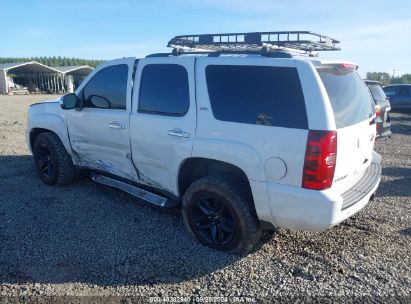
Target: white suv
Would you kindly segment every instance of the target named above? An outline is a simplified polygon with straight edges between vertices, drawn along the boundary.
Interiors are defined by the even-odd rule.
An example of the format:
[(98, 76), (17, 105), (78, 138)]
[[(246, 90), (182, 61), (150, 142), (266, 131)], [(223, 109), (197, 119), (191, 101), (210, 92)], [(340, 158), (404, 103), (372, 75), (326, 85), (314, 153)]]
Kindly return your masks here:
[[(162, 207), (172, 207), (181, 203), (183, 219), (188, 229), (201, 243), (213, 248), (235, 253), (243, 253), (253, 249), (262, 229), (276, 227), (314, 231), (322, 231), (343, 221), (364, 207), (378, 188), (381, 171), (379, 155), (373, 151), (376, 132), (374, 106), (370, 93), (356, 71), (356, 65), (347, 62), (327, 61), (293, 52), (337, 49), (335, 39), (309, 32), (291, 32), (281, 41), (281, 33), (264, 33), (179, 36), (169, 42), (176, 50), (171, 54), (154, 54), (141, 59), (127, 58), (110, 61), (99, 66), (79, 87), (74, 94), (65, 95), (60, 101), (40, 103), (30, 106), (26, 141), (33, 154), (36, 167), (41, 179), (47, 184), (65, 185), (74, 178), (77, 169), (90, 169), (92, 180), (117, 188)], [(317, 40), (301, 40), (303, 33)], [(279, 35), (274, 42), (270, 35)]]

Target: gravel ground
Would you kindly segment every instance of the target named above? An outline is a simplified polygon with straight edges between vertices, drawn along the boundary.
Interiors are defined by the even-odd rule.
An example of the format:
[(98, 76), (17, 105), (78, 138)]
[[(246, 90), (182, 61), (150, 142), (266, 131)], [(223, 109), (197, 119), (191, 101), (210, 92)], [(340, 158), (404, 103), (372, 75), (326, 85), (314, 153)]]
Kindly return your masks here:
[(377, 142), (376, 149), (383, 157), (383, 176), (376, 198), (362, 211), (340, 225), (321, 233), (312, 233), (283, 230), (265, 234), (257, 250), (244, 257), (233, 256), (211, 250), (196, 243), (185, 231), (178, 211), (160, 211), (121, 192), (95, 184), (84, 178), (64, 187), (51, 187), (44, 185), (36, 175), (25, 142), (26, 113), (28, 105), (36, 101), (56, 96), (0, 96), (0, 301), (38, 302), (54, 295), (54, 300), (123, 302), (149, 299), (204, 301), (264, 301), (277, 300), (289, 301), (289, 297), (321, 301), (327, 300), (378, 302), (396, 301), (404, 303), (411, 300), (411, 115), (393, 114), (393, 138)]

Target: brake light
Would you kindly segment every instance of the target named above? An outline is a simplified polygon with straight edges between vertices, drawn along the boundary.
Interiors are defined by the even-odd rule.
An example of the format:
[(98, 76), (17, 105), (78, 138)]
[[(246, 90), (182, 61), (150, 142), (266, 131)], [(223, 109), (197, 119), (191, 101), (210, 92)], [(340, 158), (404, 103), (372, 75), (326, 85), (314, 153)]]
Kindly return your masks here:
[(352, 69), (356, 70), (358, 67), (357, 65), (348, 63), (342, 63), (341, 65), (340, 63), (340, 68), (343, 69)]
[(336, 131), (325, 131), (309, 130), (306, 148), (303, 175), (302, 187), (315, 190), (323, 190), (331, 187), (333, 181), (336, 163), (337, 149), (337, 135)]

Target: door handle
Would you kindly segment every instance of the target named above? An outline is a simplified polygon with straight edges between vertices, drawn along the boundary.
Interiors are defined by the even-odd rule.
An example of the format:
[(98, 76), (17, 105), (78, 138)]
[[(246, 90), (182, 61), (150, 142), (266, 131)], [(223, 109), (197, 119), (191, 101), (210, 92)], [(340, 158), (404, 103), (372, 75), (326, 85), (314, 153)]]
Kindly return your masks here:
[(126, 129), (124, 128), (126, 127), (118, 122), (114, 121), (109, 123), (108, 122), (108, 126), (109, 128), (118, 129)]
[(189, 138), (190, 137), (190, 133), (188, 132), (183, 131), (180, 129), (171, 129), (169, 130), (168, 131), (168, 135), (173, 136), (185, 138)]

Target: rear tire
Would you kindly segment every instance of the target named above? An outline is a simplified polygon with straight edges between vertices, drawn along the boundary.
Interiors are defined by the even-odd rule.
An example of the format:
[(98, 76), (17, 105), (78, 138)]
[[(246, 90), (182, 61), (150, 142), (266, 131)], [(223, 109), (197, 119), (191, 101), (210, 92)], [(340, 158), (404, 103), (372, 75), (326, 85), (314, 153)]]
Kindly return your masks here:
[(248, 187), (245, 187), (244, 183), (228, 175), (211, 175), (202, 178), (191, 184), (184, 195), (182, 205), (182, 214), (185, 225), (190, 234), (194, 237), (202, 244), (215, 249), (236, 254), (245, 254), (252, 250), (260, 238), (261, 232), (259, 221), (252, 205), (252, 197)]
[(46, 185), (64, 185), (70, 183), (74, 178), (76, 171), (71, 159), (64, 146), (57, 135), (51, 132), (46, 132), (38, 135), (33, 146), (33, 152), (35, 167), (40, 178)]

